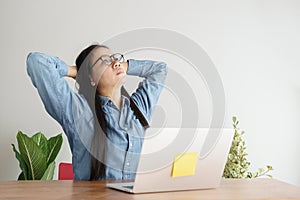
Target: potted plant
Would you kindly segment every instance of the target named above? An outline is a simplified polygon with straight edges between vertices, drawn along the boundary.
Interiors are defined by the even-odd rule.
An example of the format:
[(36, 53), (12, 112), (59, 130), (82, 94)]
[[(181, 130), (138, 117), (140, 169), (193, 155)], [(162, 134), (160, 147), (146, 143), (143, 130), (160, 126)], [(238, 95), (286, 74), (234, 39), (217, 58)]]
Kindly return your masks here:
[(63, 139), (61, 133), (54, 137), (47, 139), (43, 133), (39, 132), (30, 137), (20, 131), (17, 134), (17, 140), (18, 144), (19, 152), (17, 150), (14, 144), (12, 144), (13, 150), (18, 161), (19, 161), (19, 165), (22, 172), (21, 172), (17, 180), (52, 180), (54, 172), (55, 166), (55, 159), (61, 147)]
[(242, 137), (243, 136), (245, 132), (240, 130), (238, 127), (239, 122), (235, 116), (232, 117), (233, 123), (233, 127), (235, 132), (234, 135), (227, 162), (223, 173), (223, 177), (228, 178), (254, 178), (265, 175), (271, 178), (272, 176), (268, 174), (273, 168), (272, 166), (268, 165), (264, 168), (259, 168), (257, 172), (252, 172), (248, 171), (248, 167), (249, 167), (251, 163), (247, 160), (247, 155), (246, 149), (245, 142)]

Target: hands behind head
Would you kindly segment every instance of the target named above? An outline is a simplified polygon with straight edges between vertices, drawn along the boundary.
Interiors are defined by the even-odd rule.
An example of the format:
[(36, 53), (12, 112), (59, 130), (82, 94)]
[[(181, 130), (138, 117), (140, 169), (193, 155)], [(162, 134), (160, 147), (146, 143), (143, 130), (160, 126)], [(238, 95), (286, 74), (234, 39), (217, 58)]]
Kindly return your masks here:
[(72, 78), (76, 79), (77, 71), (77, 66), (68, 66), (68, 72), (67, 76)]

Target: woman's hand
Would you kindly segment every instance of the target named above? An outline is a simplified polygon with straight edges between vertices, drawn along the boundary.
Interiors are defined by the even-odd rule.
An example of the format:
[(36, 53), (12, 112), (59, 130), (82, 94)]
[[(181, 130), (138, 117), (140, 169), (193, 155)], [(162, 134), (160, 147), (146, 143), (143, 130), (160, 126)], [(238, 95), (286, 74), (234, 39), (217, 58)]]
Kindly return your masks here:
[(128, 67), (128, 62), (127, 61), (125, 62), (120, 63), (123, 65), (125, 72), (127, 75)]
[(67, 76), (75, 79), (77, 74), (77, 67), (75, 66), (68, 66), (68, 72)]

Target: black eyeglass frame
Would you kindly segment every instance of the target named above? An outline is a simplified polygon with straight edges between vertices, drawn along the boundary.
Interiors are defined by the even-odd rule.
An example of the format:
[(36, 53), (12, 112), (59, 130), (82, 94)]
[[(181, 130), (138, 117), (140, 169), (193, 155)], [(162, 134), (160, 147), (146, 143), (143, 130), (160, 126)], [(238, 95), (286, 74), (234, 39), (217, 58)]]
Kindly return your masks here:
[[(125, 59), (123, 54), (119, 53), (116, 53), (109, 56), (110, 55), (103, 55), (98, 58), (94, 63), (94, 64), (91, 65), (90, 70), (99, 62), (100, 59), (101, 61), (105, 63), (103, 64), (109, 65), (115, 61), (124, 62)], [(106, 63), (104, 62), (107, 62), (107, 60), (102, 58), (104, 57), (108, 57), (110, 58), (109, 63)], [(117, 55), (118, 55), (118, 57), (114, 57)]]

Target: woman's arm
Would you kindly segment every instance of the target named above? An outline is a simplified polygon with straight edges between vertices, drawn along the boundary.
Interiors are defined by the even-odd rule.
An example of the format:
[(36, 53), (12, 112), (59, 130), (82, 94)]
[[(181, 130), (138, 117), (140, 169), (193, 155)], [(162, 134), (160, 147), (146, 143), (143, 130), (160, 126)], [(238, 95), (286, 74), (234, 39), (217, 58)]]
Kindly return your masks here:
[(78, 99), (74, 93), (70, 88), (67, 82), (64, 78), (65, 76), (76, 77), (77, 71), (74, 67), (68, 66), (61, 60), (57, 57), (51, 56), (41, 53), (33, 52), (28, 54), (27, 61), (27, 72), (31, 79), (34, 86), (36, 87), (46, 109), (49, 114), (62, 125), (67, 121), (72, 120), (73, 105)]
[(128, 64), (127, 74), (141, 77), (146, 78), (141, 82), (140, 82), (138, 87), (136, 91), (132, 94), (132, 98), (135, 103), (139, 108), (149, 122), (150, 122), (153, 110), (159, 98), (161, 92), (164, 86), (165, 81), (167, 74), (167, 68), (166, 63), (162, 62), (153, 61), (147, 60), (137, 60), (129, 59)]

